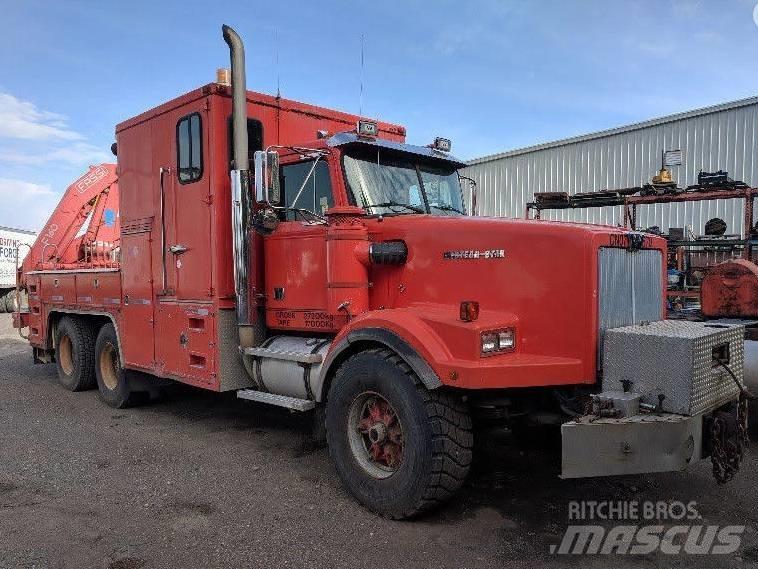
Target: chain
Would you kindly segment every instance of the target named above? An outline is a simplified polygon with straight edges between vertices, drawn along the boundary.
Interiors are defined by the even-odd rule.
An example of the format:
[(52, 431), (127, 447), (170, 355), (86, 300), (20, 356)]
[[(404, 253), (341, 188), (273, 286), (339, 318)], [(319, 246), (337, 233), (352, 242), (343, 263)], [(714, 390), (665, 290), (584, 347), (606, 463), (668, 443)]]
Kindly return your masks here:
[(748, 398), (742, 393), (737, 406), (737, 413), (726, 411), (718, 411), (714, 415), (711, 431), (711, 459), (713, 466), (713, 474), (718, 484), (724, 484), (732, 480), (739, 470), (742, 461), (744, 457), (744, 452), (749, 443), (747, 424), (748, 420)]

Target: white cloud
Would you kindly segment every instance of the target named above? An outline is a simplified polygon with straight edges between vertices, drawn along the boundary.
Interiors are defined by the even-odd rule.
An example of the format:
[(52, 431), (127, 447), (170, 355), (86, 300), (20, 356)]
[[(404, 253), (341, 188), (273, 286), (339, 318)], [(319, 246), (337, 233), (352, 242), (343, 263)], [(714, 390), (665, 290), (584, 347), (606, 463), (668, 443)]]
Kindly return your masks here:
[(65, 140), (69, 141), (82, 140), (83, 136), (68, 127), (66, 118), (59, 114), (38, 109), (33, 103), (21, 100), (7, 93), (0, 93), (0, 137), (5, 138), (27, 140)]
[(42, 227), (57, 204), (66, 186), (91, 164), (113, 161), (113, 157), (106, 150), (89, 142), (85, 136), (71, 127), (67, 118), (61, 114), (38, 108), (34, 103), (20, 99), (8, 93), (0, 92), (0, 177), (0, 225), (38, 230)]
[(43, 149), (39, 152), (21, 151), (5, 147), (0, 147), (0, 163), (6, 162), (10, 164), (43, 166), (51, 162), (62, 163), (77, 167), (83, 167), (90, 164), (95, 164), (112, 161), (112, 155), (87, 142), (78, 141), (52, 149)]
[(0, 225), (38, 231), (43, 227), (46, 221), (60, 199), (60, 194), (54, 192), (49, 185), (32, 183), (27, 181), (9, 178), (0, 178)]

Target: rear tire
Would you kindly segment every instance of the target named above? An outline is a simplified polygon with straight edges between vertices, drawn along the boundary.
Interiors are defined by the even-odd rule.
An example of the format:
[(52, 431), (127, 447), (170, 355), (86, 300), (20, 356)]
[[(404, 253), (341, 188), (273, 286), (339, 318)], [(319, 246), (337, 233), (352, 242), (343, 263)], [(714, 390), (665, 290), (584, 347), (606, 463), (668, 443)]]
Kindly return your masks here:
[(354, 355), (340, 366), (329, 391), (326, 414), (327, 439), (331, 456), (342, 482), (356, 499), (371, 511), (393, 519), (403, 519), (413, 517), (446, 501), (460, 489), (469, 471), (472, 458), (473, 437), (471, 419), (461, 399), (440, 390), (427, 390), (407, 364), (394, 353), (386, 349), (374, 349)]
[(92, 328), (85, 322), (74, 317), (64, 316), (58, 324), (56, 336), (56, 365), (59, 383), (68, 390), (75, 392), (95, 388), (95, 377), (94, 334)]
[(121, 365), (118, 339), (113, 324), (108, 323), (101, 328), (95, 344), (95, 366), (97, 383), (100, 399), (113, 408), (124, 408), (135, 405), (139, 395), (134, 392), (130, 381)]
[(4, 298), (4, 304), (6, 312), (13, 313), (17, 311), (16, 295), (15, 291), (10, 291)]

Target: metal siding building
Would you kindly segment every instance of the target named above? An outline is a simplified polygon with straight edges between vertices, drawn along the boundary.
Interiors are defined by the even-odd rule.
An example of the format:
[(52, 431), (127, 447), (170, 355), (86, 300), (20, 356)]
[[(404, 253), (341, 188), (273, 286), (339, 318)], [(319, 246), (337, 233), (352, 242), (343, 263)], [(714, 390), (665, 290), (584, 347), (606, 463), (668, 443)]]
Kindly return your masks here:
[[(743, 181), (752, 186), (758, 184), (758, 159), (756, 147), (758, 140), (758, 97), (746, 99), (591, 134), (475, 159), (463, 173), (477, 181), (479, 215), (524, 217), (526, 203), (533, 200), (535, 192), (566, 192), (573, 193), (638, 186), (648, 182), (660, 167), (661, 151), (682, 149), (683, 165), (670, 168), (680, 187), (696, 183), (699, 171), (727, 170), (731, 178)], [(690, 225), (696, 233), (702, 233), (706, 221), (714, 216), (726, 220), (728, 233), (740, 233), (743, 228), (743, 203), (739, 200), (720, 200), (712, 202), (649, 205), (638, 207), (638, 228), (660, 226), (663, 230)], [(543, 210), (541, 218), (617, 225), (623, 222), (620, 206), (577, 210)]]

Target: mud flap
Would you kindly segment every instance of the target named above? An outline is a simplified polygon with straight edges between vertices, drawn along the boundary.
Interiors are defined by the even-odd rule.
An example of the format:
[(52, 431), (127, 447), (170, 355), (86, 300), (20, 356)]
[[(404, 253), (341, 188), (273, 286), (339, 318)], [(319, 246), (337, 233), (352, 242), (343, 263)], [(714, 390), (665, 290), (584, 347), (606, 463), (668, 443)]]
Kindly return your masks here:
[(583, 418), (565, 423), (561, 426), (562, 444), (562, 478), (578, 478), (674, 471), (683, 470), (703, 457), (702, 441), (703, 415), (687, 416), (668, 414), (650, 414), (618, 419), (603, 418), (592, 421)]

